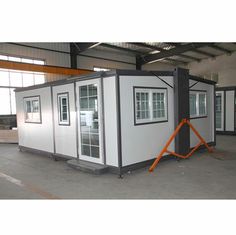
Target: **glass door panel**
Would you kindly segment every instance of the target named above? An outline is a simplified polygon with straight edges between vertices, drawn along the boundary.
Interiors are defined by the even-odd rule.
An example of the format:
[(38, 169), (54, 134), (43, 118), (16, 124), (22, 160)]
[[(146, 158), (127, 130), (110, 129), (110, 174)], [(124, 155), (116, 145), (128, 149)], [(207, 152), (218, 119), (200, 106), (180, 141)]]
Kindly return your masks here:
[(81, 155), (84, 156), (88, 157), (95, 159), (99, 159), (100, 157), (100, 135), (99, 116), (98, 93), (98, 89), (97, 84), (87, 84), (89, 85), (84, 85), (79, 87), (79, 102), (80, 106), (79, 110), (80, 122), (80, 141)]

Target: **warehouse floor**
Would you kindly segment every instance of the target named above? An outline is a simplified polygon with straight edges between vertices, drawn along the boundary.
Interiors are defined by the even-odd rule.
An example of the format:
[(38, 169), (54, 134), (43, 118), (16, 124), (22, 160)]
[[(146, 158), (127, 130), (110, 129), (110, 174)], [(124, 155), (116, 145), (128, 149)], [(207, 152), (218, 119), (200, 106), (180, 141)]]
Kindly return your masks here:
[(110, 174), (99, 175), (99, 176), (77, 171), (68, 167), (64, 161), (54, 161), (47, 157), (24, 152), (18, 152), (17, 145), (11, 144), (0, 144), (0, 198), (5, 199), (72, 199), (159, 199), (232, 199), (236, 198), (236, 136), (217, 136), (217, 146), (215, 151), (212, 155), (206, 152), (199, 152), (193, 155), (190, 159), (178, 161), (174, 160), (164, 161), (160, 163), (154, 172), (150, 174), (146, 168), (135, 171), (125, 175), (123, 179), (118, 179), (116, 175)]

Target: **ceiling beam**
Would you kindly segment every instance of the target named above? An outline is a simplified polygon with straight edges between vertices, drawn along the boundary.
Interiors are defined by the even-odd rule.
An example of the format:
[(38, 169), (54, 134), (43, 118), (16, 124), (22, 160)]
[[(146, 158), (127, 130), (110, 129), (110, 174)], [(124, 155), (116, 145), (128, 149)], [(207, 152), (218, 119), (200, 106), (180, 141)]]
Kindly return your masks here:
[(212, 58), (216, 57), (217, 56), (208, 52), (197, 49), (193, 49), (190, 51), (192, 51), (199, 54), (204, 55), (205, 55)]
[[(208, 46), (217, 50), (222, 51), (228, 54), (230, 54), (234, 51), (229, 50), (225, 48), (219, 47), (221, 46), (216, 45), (213, 43), (210, 45)], [(192, 51), (197, 53), (200, 54), (205, 55), (209, 57), (212, 57), (213, 58), (217, 56), (217, 55), (212, 54), (207, 52), (196, 49), (192, 50)], [(177, 46), (180, 44), (178, 43), (167, 43), (167, 44), (175, 46)], [(236, 43), (233, 42), (231, 43), (236, 45)]]
[(194, 61), (200, 62), (202, 60), (200, 59), (195, 57), (182, 54), (179, 54), (181, 55), (177, 55), (180, 57), (193, 60)]
[[(215, 56), (216, 55), (203, 51), (202, 51), (198, 49), (193, 49), (190, 51), (192, 51), (199, 54), (208, 56), (209, 57), (214, 58)], [(169, 43), (169, 42), (166, 44), (174, 46), (178, 46), (182, 44), (180, 43)], [(200, 60), (202, 60), (201, 58)]]
[[(171, 62), (177, 64), (185, 64), (185, 66), (188, 62), (180, 60), (173, 59), (169, 58), (164, 58), (163, 60)], [(161, 61), (161, 60), (160, 59), (160, 61)]]
[(78, 54), (83, 52), (87, 50), (95, 47), (99, 45), (100, 44), (102, 44), (97, 42), (93, 42), (91, 43), (73, 43), (77, 49), (77, 52)]
[[(146, 48), (159, 51), (161, 52), (163, 51), (167, 51), (167, 49), (165, 49), (152, 45), (144, 43), (129, 43), (129, 44), (137, 46)], [(201, 59), (194, 57), (186, 55), (181, 54), (177, 56), (184, 58), (189, 59), (200, 62), (201, 60)], [(171, 45), (168, 43), (167, 43), (167, 44)]]
[(75, 43), (70, 43), (70, 62), (71, 68), (76, 69), (77, 67), (77, 53), (78, 55), (77, 50), (77, 46), (76, 48)]
[(48, 73), (66, 75), (78, 75), (87, 74), (93, 72), (93, 71), (81, 69), (73, 69), (65, 67), (52, 66), (48, 65), (40, 65), (25, 63), (8, 61), (4, 60), (0, 60), (0, 68), (13, 70), (28, 71), (35, 72)]
[(180, 46), (182, 44), (180, 43), (176, 43), (170, 42), (166, 42), (166, 44), (173, 46)]
[(140, 47), (151, 49), (153, 50), (164, 51), (165, 49), (152, 45), (144, 43), (128, 43), (128, 44)]
[(189, 51), (193, 49), (197, 49), (203, 47), (211, 45), (211, 43), (191, 43), (187, 44), (175, 47), (169, 50), (163, 51), (159, 53), (148, 55), (144, 56), (143, 59), (143, 64), (144, 64), (157, 61), (158, 60), (174, 56), (179, 55), (185, 52)]
[(123, 51), (134, 54), (135, 55), (142, 55), (144, 54), (138, 51), (127, 48), (125, 48), (113, 45), (106, 43), (101, 43), (100, 46), (101, 46), (117, 50)]
[(210, 47), (219, 51), (221, 51), (228, 54), (231, 54), (233, 52), (230, 50), (226, 49), (214, 44), (215, 45), (210, 45)]

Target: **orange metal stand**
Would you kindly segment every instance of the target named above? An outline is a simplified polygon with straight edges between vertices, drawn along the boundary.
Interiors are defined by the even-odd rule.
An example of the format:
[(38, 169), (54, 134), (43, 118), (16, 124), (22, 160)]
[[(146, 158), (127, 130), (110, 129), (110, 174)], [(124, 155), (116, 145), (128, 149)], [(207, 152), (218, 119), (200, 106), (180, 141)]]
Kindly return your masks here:
[[(152, 172), (162, 157), (164, 153), (168, 153), (177, 157), (185, 159), (190, 157), (202, 144), (205, 145), (209, 152), (212, 152), (213, 150), (214, 149), (210, 148), (206, 142), (201, 136), (198, 132), (193, 126), (188, 119), (182, 119), (182, 120), (177, 127), (169, 139), (164, 147), (160, 153), (156, 158), (154, 162), (150, 168), (149, 167), (149, 172)], [(200, 142), (186, 155), (185, 156), (171, 151), (167, 149), (180, 130), (181, 128), (184, 124), (188, 124), (197, 137), (199, 138)]]

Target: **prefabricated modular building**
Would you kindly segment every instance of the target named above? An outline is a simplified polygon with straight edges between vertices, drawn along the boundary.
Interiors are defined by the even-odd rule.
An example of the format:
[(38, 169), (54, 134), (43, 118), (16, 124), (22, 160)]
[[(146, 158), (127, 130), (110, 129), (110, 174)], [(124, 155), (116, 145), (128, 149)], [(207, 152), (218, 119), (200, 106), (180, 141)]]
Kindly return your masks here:
[[(84, 161), (106, 166), (113, 172), (120, 174), (129, 170), (144, 166), (152, 163), (155, 157), (162, 149), (175, 128), (183, 118), (188, 118), (209, 145), (215, 145), (215, 82), (189, 75), (188, 69), (177, 68), (172, 71), (150, 71), (118, 70), (93, 73), (84, 76), (76, 77), (25, 88), (16, 88), (17, 118), (19, 137), (19, 147), (25, 150), (41, 152), (55, 156), (76, 159), (80, 162)], [(198, 139), (190, 131), (189, 126), (184, 126), (170, 146), (170, 150), (181, 154), (185, 154), (198, 143)]]
[(235, 135), (236, 133), (236, 88), (235, 86), (232, 86), (228, 87), (217, 87), (216, 90), (216, 132), (219, 134), (226, 134)]

